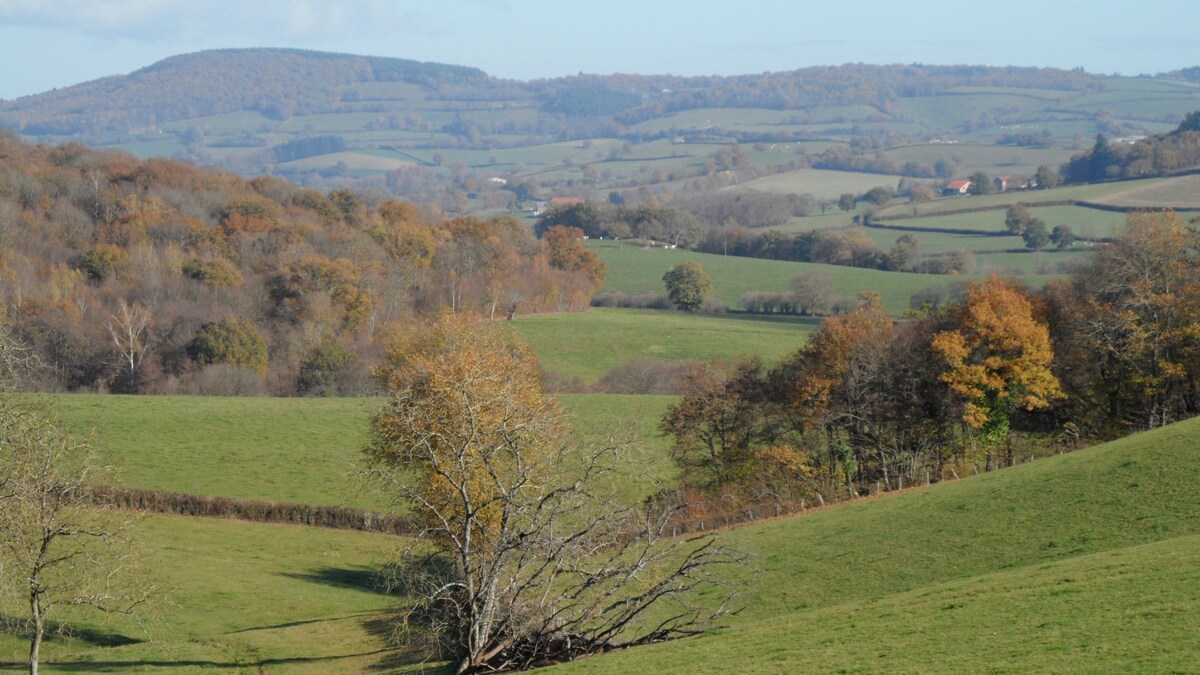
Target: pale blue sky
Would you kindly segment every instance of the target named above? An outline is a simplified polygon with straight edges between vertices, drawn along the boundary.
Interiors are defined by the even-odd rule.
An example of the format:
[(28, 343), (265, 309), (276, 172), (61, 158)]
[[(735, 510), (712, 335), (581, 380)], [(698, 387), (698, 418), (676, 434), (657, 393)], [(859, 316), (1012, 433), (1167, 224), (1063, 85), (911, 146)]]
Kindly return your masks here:
[(884, 0), (742, 0), (737, 2), (664, 0), (421, 0), (0, 0), (0, 98), (13, 98), (110, 75), (127, 73), (171, 55), (221, 47), (293, 47), (434, 61), (479, 67), (494, 76), (523, 79), (589, 73), (745, 74), (851, 62), (1007, 65), (1081, 67), (1095, 73), (1141, 74), (1200, 65), (1200, 0), (1001, 0), (997, 2), (936, 2)]

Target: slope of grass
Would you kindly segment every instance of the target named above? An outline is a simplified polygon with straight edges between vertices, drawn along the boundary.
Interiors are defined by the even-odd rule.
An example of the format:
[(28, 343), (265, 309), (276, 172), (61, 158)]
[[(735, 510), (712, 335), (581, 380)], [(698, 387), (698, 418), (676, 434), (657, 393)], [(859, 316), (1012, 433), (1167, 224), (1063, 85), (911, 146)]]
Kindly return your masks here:
[(878, 186), (894, 189), (899, 179), (898, 176), (814, 169), (801, 169), (749, 181), (733, 188), (738, 190), (749, 189), (767, 192), (775, 192), (795, 194), (810, 194), (819, 199), (836, 199), (841, 193), (851, 193), (860, 194)]
[[(103, 462), (119, 467), (114, 482), (123, 486), (225, 497), (383, 509), (388, 506), (384, 499), (361, 487), (355, 476), (371, 413), (380, 405), (380, 399), (307, 399), (89, 395), (75, 394), (55, 396), (51, 402), (71, 431), (82, 435), (94, 430), (94, 443)], [(665, 457), (665, 441), (655, 435), (654, 425), (670, 397), (579, 395), (563, 397), (564, 410), (578, 420), (581, 431), (599, 435), (611, 427), (628, 429), (647, 440), (646, 461), (662, 470), (646, 478), (647, 484), (673, 474), (669, 463), (654, 463)]]
[[(603, 292), (633, 294), (664, 291), (662, 274), (685, 260), (694, 260), (700, 263), (712, 279), (716, 296), (722, 302), (734, 308), (740, 296), (750, 291), (786, 292), (790, 290), (792, 278), (801, 271), (821, 270), (830, 277), (839, 296), (853, 298), (862, 290), (881, 294), (884, 308), (894, 314), (900, 314), (908, 308), (909, 298), (918, 291), (931, 286), (944, 286), (960, 282), (969, 277), (904, 273), (819, 264), (757, 259), (626, 245), (622, 248), (609, 241), (593, 241), (588, 244), (608, 266), (608, 275)], [(1027, 282), (1037, 285), (1044, 283), (1047, 277), (1025, 277)]]
[(1156, 670), (1189, 669), (1200, 653), (1194, 642), (1198, 602), (1195, 567), (1200, 558), (1200, 494), (1193, 488), (1200, 477), (1200, 420), (1193, 420), (1085, 450), (955, 482), (859, 502), (730, 531), (725, 540), (754, 554), (755, 567), (741, 571), (746, 609), (724, 630), (697, 640), (671, 643), (578, 663), (582, 669), (679, 673), (702, 665), (741, 671), (884, 670), (1094, 669), (1099, 664)]
[(640, 357), (650, 357), (674, 361), (696, 360), (757, 354), (769, 363), (798, 348), (817, 325), (816, 319), (774, 319), (735, 315), (696, 315), (671, 311), (594, 308), (588, 312), (533, 315), (518, 318), (513, 324), (519, 335), (533, 347), (547, 370), (569, 378), (578, 377), (585, 383), (593, 383), (612, 368)]
[(1046, 202), (1069, 200), (1094, 200), (1128, 190), (1158, 183), (1170, 179), (1152, 178), (1128, 181), (1060, 187), (1048, 190), (1016, 191), (976, 196), (963, 196), (942, 198), (916, 204), (898, 204), (890, 206), (880, 211), (877, 219), (886, 221), (888, 217), (899, 214), (910, 215), (915, 207), (919, 215), (934, 215), (954, 210), (988, 208), (1002, 209), (1017, 203), (1034, 204)]
[[(404, 542), (396, 537), (290, 526), (256, 524), (200, 518), (157, 516), (144, 518), (136, 530), (145, 550), (146, 581), (162, 589), (145, 613), (150, 620), (143, 629), (132, 617), (69, 610), (58, 615), (75, 633), (77, 637), (52, 639), (42, 650), (45, 670), (85, 672), (148, 670), (179, 672), (232, 668), (247, 672), (265, 669), (295, 672), (361, 672), (376, 667), (388, 658), (386, 638), (378, 622), (394, 599), (380, 591), (378, 572)], [(27, 644), (0, 632), (0, 662), (14, 665), (26, 656)]]

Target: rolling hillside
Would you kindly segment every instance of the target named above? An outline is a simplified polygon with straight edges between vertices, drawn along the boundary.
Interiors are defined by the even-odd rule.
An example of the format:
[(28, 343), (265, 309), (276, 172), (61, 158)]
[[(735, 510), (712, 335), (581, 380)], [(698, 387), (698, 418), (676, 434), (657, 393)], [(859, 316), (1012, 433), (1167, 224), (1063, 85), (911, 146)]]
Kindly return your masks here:
[(989, 474), (736, 529), (727, 533), (727, 541), (753, 553), (755, 564), (743, 574), (745, 609), (723, 630), (707, 636), (581, 661), (565, 669), (589, 672), (725, 672), (1029, 670), (1072, 671), (1187, 670), (1200, 654), (1195, 642), (1200, 552), (1200, 503), (1195, 492), (1200, 455), (1200, 420), (1193, 420), (1107, 444)]
[[(737, 186), (831, 199), (879, 185), (894, 186), (902, 175), (934, 182), (980, 170), (999, 175), (1030, 175), (1038, 165), (1056, 166), (1083, 148), (1098, 132), (1113, 137), (1165, 132), (1200, 104), (1200, 84), (1170, 77), (1109, 77), (1056, 69), (915, 65), (849, 65), (730, 77), (680, 77), (668, 75), (589, 75), (525, 82), (493, 78), (477, 68), (389, 58), (278, 49), (228, 49), (178, 55), (133, 72), (0, 103), (0, 124), (38, 142), (77, 141), (136, 154), (191, 159), (248, 174), (272, 173), (317, 187), (369, 186), (456, 212), (485, 212), (531, 208), (534, 200), (562, 194), (603, 199), (613, 192), (641, 201), (655, 195)], [(729, 149), (735, 142), (744, 146), (731, 163)]]
[[(1187, 671), (1198, 655), (1194, 639), (1200, 596), (1200, 501), (1194, 489), (1200, 469), (1200, 420), (1193, 420), (1102, 445), (992, 473), (737, 528), (724, 534), (725, 541), (752, 554), (752, 564), (736, 574), (745, 608), (722, 629), (706, 636), (587, 659), (559, 668), (589, 672), (717, 672), (1038, 670), (1043, 671)], [(392, 599), (378, 590), (376, 572), (401, 541), (388, 536), (194, 518), (150, 516), (140, 528), (156, 578), (170, 590), (169, 601), (154, 611), (158, 620), (144, 629), (123, 617), (65, 616), (77, 629), (73, 637), (53, 640), (47, 648), (48, 669), (103, 671), (141, 666), (188, 670), (217, 667), (284, 672), (326, 672), (330, 669), (406, 668), (406, 654), (387, 649), (381, 622)], [(0, 637), (0, 660), (18, 664), (23, 644), (8, 635)], [(95, 397), (67, 397), (71, 420)], [(198, 473), (229, 473), (222, 465), (197, 461)], [(263, 445), (259, 453), (282, 456), (290, 451), (279, 443)], [(605, 406), (580, 408), (578, 399), (570, 407), (606, 418)], [(134, 408), (109, 409), (105, 419), (129, 417)], [(128, 461), (146, 453), (130, 446)]]

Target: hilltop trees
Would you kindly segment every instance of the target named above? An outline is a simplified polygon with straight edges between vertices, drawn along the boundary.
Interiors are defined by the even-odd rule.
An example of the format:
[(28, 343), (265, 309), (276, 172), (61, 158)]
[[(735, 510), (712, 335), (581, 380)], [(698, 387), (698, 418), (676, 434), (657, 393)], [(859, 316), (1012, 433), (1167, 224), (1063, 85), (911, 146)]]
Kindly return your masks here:
[[(13, 331), (52, 367), (39, 372), (38, 388), (146, 393), (312, 393), (329, 389), (312, 383), (332, 377), (342, 391), (366, 391), (371, 385), (365, 374), (380, 352), (371, 345), (393, 325), (442, 310), (567, 311), (585, 309), (603, 277), (602, 265), (580, 242), (567, 236), (539, 243), (522, 223), (509, 217), (445, 219), (437, 210), (340, 188), (324, 194), (265, 176), (248, 180), (166, 159), (139, 160), (123, 153), (94, 151), (80, 145), (34, 146), (0, 133), (0, 292)], [(249, 347), (254, 357), (230, 356), (246, 345), (252, 331), (262, 342)], [(361, 353), (362, 362), (323, 358), (336, 353)]]
[[(693, 605), (693, 596), (710, 586), (707, 570), (737, 559), (708, 538), (665, 542), (663, 529), (671, 512), (651, 512), (617, 503), (609, 483), (623, 467), (624, 444), (616, 441), (586, 446), (568, 436), (568, 426), (555, 401), (544, 392), (537, 362), (527, 348), (513, 343), (501, 326), (456, 314), (399, 336), (377, 373), (389, 400), (371, 422), (371, 440), (365, 452), (373, 474), (391, 494), (406, 504), (422, 527), (421, 543), (408, 549), (394, 569), (396, 580), (416, 602), (408, 608), (401, 629), (406, 645), (423, 645), (432, 656), (453, 660), (456, 673), (516, 670), (604, 651), (698, 633), (725, 609), (721, 599), (706, 607)], [(672, 603), (666, 613), (650, 615), (650, 608)]]

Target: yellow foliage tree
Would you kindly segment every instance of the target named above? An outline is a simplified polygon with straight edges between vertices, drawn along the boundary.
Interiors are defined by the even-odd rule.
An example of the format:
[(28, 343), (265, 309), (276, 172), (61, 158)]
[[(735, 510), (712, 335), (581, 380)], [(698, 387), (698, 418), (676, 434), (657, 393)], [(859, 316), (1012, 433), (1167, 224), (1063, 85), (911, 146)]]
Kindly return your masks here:
[(962, 419), (972, 428), (981, 432), (980, 440), (986, 445), (997, 445), (1007, 437), (1010, 413), (1018, 406), (1030, 410), (1047, 408), (1053, 400), (1064, 396), (1058, 381), (1051, 371), (1053, 352), (1047, 326), (1036, 318), (1028, 295), (1018, 283), (994, 276), (969, 288), (958, 321), (958, 329), (938, 333), (933, 340), (933, 349), (945, 359), (947, 369), (941, 379), (967, 401)]

